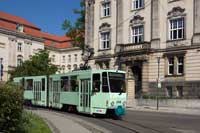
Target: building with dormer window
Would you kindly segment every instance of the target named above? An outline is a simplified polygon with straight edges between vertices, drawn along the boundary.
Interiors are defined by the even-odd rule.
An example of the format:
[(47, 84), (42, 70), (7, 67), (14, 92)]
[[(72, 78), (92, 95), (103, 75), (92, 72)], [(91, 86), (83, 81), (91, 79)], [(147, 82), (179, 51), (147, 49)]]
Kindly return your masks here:
[[(41, 31), (41, 29), (36, 26), (28, 21), (20, 17), (9, 14), (4, 12), (0, 12), (0, 59), (2, 59), (3, 67), (3, 76), (2, 80), (6, 82), (9, 78), (9, 76), (8, 71), (13, 69), (18, 66), (20, 66), (23, 62), (23, 61), (27, 60), (35, 54), (41, 49), (47, 48), (49, 52), (49, 54), (52, 59), (52, 63), (58, 66), (59, 70), (58, 72), (60, 73), (64, 73), (70, 71), (67, 69), (66, 69), (68, 65), (75, 66), (80, 66), (83, 62), (81, 56), (82, 58), (82, 52), (80, 48), (72, 46), (70, 38), (66, 36), (60, 36), (54, 35)], [(65, 59), (62, 57), (68, 57), (68, 55), (76, 56), (69, 62)], [(74, 69), (70, 69), (71, 72)]]

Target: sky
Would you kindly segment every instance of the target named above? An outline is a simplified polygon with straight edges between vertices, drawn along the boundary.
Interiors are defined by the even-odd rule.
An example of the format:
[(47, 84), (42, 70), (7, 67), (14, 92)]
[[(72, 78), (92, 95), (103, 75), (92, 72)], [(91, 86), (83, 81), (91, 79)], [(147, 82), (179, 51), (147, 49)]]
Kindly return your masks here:
[(17, 16), (24, 18), (38, 27), (41, 28), (42, 31), (57, 35), (64, 35), (65, 33), (66, 32), (62, 30), (62, 24), (65, 19), (69, 19), (72, 23), (75, 22), (75, 21), (78, 16), (74, 14), (73, 13), (73, 9), (79, 9), (80, 7), (80, 1), (82, 0), (0, 0), (0, 11), (1, 11)]

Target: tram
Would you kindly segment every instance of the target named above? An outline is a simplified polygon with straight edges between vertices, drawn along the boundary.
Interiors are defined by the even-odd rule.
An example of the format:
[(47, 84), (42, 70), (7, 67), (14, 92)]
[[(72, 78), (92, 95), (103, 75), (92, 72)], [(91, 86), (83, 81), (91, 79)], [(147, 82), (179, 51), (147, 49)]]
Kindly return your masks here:
[(38, 76), (22, 77), (18, 77), (14, 78), (14, 82), (24, 88), (24, 99), (25, 103), (37, 106), (49, 107), (53, 108), (64, 109), (71, 111), (75, 110), (79, 112), (93, 115), (100, 114), (109, 114), (114, 115), (120, 117), (125, 115), (126, 107), (126, 98), (127, 96), (125, 86), (125, 71), (107, 70), (84, 70), (82, 71), (75, 71), (63, 74), (57, 74), (46, 76)]

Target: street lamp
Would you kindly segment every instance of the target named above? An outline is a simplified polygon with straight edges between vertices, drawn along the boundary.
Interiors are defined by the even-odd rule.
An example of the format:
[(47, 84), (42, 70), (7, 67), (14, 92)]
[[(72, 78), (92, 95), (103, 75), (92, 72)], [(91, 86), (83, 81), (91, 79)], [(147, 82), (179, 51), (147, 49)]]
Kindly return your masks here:
[(157, 98), (156, 96), (157, 102), (157, 111), (159, 108), (159, 97), (158, 99), (159, 93), (159, 88), (161, 88), (160, 75), (160, 69), (159, 71), (160, 67), (160, 57), (157, 57), (158, 67), (158, 73), (157, 86)]

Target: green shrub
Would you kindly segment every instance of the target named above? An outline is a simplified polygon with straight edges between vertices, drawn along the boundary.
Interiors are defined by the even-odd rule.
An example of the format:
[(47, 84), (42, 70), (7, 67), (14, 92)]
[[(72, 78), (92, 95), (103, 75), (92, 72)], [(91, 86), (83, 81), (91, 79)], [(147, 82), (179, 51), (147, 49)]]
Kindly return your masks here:
[(17, 127), (18, 127), (22, 116), (23, 104), (23, 90), (18, 87), (15, 85), (11, 83), (6, 83), (8, 84), (0, 85), (0, 132), (9, 133), (13, 133), (17, 132)]

